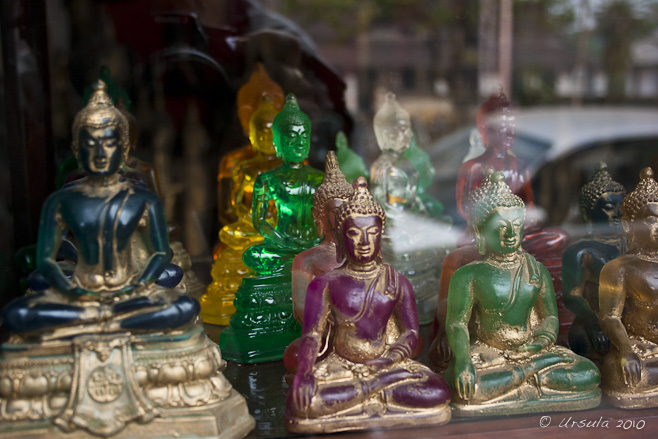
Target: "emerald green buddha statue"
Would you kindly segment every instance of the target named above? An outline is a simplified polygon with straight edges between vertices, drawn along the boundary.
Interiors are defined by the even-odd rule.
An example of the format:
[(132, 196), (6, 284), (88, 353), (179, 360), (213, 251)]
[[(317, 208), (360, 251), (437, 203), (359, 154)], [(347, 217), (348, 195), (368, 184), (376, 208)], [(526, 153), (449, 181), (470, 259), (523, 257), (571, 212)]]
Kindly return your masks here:
[(559, 327), (556, 299), (551, 278), (547, 269), (521, 247), (526, 208), (521, 198), (513, 194), (505, 182), (505, 175), (499, 171), (488, 177), (468, 196), (473, 198), (470, 223), (475, 233), (478, 250), (482, 258), (458, 269), (450, 280), (446, 326), (447, 337), (454, 356), (444, 374), (453, 392), (453, 413), (464, 416), (576, 410), (591, 408), (599, 404), (601, 392), (599, 388), (600, 375), (593, 362), (555, 344)]
[[(282, 165), (258, 176), (254, 185), (252, 200), (252, 216), (254, 229), (264, 237), (263, 241), (246, 249), (243, 255), (244, 264), (255, 272), (255, 276), (245, 277), (236, 295), (235, 304), (236, 311), (230, 321), (229, 327), (221, 333), (219, 343), (225, 357), (238, 362), (253, 363), (281, 359), (287, 346), (301, 334), (301, 328), (294, 318), (292, 312), (291, 273), (293, 261), (297, 254), (320, 243), (311, 209), (315, 191), (322, 182), (324, 173), (304, 164), (310, 148), (311, 123), (307, 115), (301, 111), (294, 95), (289, 94), (283, 109), (275, 118), (272, 127), (273, 139), (277, 154), (282, 160)], [(268, 215), (272, 204), (277, 216), (272, 220)]]
[(368, 170), (362, 157), (350, 149), (346, 134), (341, 130), (336, 137), (336, 154), (339, 165), (340, 171), (348, 182), (353, 182), (357, 177), (361, 176), (367, 179), (369, 176)]

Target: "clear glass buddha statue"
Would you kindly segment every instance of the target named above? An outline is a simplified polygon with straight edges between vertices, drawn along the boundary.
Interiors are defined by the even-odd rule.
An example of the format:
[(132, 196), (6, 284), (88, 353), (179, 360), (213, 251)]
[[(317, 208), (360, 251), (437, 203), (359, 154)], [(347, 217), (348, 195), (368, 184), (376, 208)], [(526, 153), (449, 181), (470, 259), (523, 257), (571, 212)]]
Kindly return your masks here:
[(444, 375), (451, 387), (453, 412), (461, 416), (469, 416), (553, 411), (570, 411), (595, 407), (600, 403), (599, 372), (591, 361), (555, 344), (559, 326), (556, 300), (550, 275), (547, 269), (521, 248), (525, 210), (524, 202), (511, 191), (502, 172), (497, 172), (483, 181), (477, 198), (473, 203), (470, 222), (475, 233), (478, 250), (483, 258), (457, 269), (450, 282), (446, 323), (447, 337), (454, 356)]
[[(299, 366), (288, 395), (285, 414), (288, 430), (300, 433), (324, 433), (349, 430), (439, 425), (450, 420), (449, 394), (446, 382), (426, 367), (410, 359), (419, 339), (417, 312), (411, 284), (391, 266), (381, 262), (380, 255), (381, 236), (385, 225), (384, 209), (372, 199), (364, 178), (359, 177), (352, 197), (337, 209), (334, 233), (340, 254), (347, 262), (339, 268), (317, 276), (308, 286), (303, 323), (304, 329), (298, 353)], [(333, 341), (331, 353), (324, 359), (317, 361), (328, 333)]]
[[(257, 62), (248, 82), (239, 89), (237, 96), (237, 107), (238, 115), (245, 137), (250, 138), (249, 124), (253, 113), (258, 109), (263, 93), (269, 95), (275, 108), (280, 111), (283, 106), (285, 96), (281, 87), (270, 78), (262, 64)], [(219, 166), (218, 175), (218, 214), (221, 225), (227, 225), (233, 223), (239, 219), (235, 210), (234, 197), (233, 172), (238, 163), (253, 157), (257, 154), (250, 142), (245, 145), (228, 152), (223, 156)]]
[[(185, 434), (203, 437), (213, 435), (220, 427), (234, 439), (245, 435), (255, 426), (245, 403), (220, 372), (224, 365), (220, 352), (196, 322), (199, 309), (198, 302), (174, 286), (180, 281), (181, 271), (171, 279), (167, 269), (171, 256), (163, 207), (157, 195), (140, 182), (125, 177), (118, 172), (128, 157), (130, 146), (128, 120), (110, 101), (103, 82), (98, 81), (87, 106), (78, 113), (73, 124), (72, 149), (86, 176), (63, 187), (46, 200), (42, 212), (37, 249), (37, 263), (39, 275), (26, 295), (8, 304), (2, 312), (3, 322), (12, 333), (9, 342), (3, 344), (0, 362), (0, 432), (15, 437), (63, 437), (68, 434), (78, 437), (96, 436), (125, 438), (158, 436), (171, 439)], [(76, 263), (71, 266), (58, 263), (55, 258), (65, 233), (71, 234), (79, 250)]]
[[(292, 315), (291, 271), (294, 258), (299, 253), (316, 245), (319, 241), (312, 213), (313, 195), (323, 179), (324, 173), (304, 164), (310, 148), (311, 123), (307, 115), (300, 109), (293, 94), (287, 96), (283, 110), (275, 117), (272, 127), (273, 139), (277, 154), (282, 160), (282, 165), (258, 176), (254, 184), (252, 199), (252, 218), (254, 228), (264, 237), (263, 241), (246, 249), (243, 254), (243, 263), (256, 274), (244, 278), (234, 301), (236, 312), (232, 317), (228, 328), (221, 333), (219, 343), (225, 357), (240, 362), (254, 363), (281, 359), (287, 346), (300, 335), (301, 328)], [(277, 215), (273, 218), (269, 217), (272, 207)]]
[[(204, 322), (219, 325), (228, 325), (231, 315), (236, 311), (233, 302), (238, 288), (244, 276), (250, 274), (249, 270), (242, 260), (242, 254), (249, 247), (262, 241), (264, 237), (254, 229), (251, 209), (254, 184), (259, 175), (281, 165), (281, 159), (277, 157), (272, 138), (272, 124), (278, 112), (268, 95), (264, 94), (257, 111), (253, 113), (249, 126), (250, 143), (258, 155), (238, 163), (233, 172), (233, 199), (232, 204), (239, 220), (223, 227), (220, 231), (219, 236), (222, 246), (216, 254), (211, 273), (213, 281), (208, 287), (205, 294), (201, 299), (201, 317)], [(272, 209), (268, 209), (265, 214), (268, 222), (274, 221)]]
[[(400, 107), (392, 93), (387, 93), (383, 106), (374, 117), (374, 129), (378, 144), (382, 152), (371, 168), (371, 184), (373, 197), (384, 207), (390, 226), (382, 244), (384, 259), (390, 263), (410, 281), (415, 291), (420, 323), (425, 324), (432, 321), (437, 304), (437, 285), (439, 280), (442, 258), (446, 250), (437, 246), (427, 246), (428, 237), (436, 234), (434, 223), (430, 220), (429, 212), (417, 193), (419, 175), (412, 163), (403, 154), (410, 146), (412, 136), (410, 118), (408, 113)], [(438, 226), (443, 231), (445, 227)]]
[(623, 186), (611, 178), (605, 163), (600, 162), (591, 180), (580, 191), (580, 210), (588, 232), (587, 236), (573, 243), (564, 251), (562, 271), (565, 304), (576, 316), (569, 332), (569, 346), (575, 353), (585, 356), (599, 365), (609, 350), (610, 344), (599, 323), (598, 315), (599, 305), (599, 276), (604, 265), (625, 252), (625, 242), (621, 225), (621, 204), (626, 192)]
[(658, 382), (655, 364), (658, 356), (658, 188), (652, 168), (644, 168), (640, 175), (641, 180), (634, 191), (625, 196), (621, 206), (621, 222), (626, 238), (629, 252), (605, 264), (601, 272), (599, 282), (599, 317), (601, 327), (611, 342), (610, 350), (605, 356), (601, 369), (603, 381), (602, 387), (612, 404), (618, 407), (632, 409), (658, 406)]

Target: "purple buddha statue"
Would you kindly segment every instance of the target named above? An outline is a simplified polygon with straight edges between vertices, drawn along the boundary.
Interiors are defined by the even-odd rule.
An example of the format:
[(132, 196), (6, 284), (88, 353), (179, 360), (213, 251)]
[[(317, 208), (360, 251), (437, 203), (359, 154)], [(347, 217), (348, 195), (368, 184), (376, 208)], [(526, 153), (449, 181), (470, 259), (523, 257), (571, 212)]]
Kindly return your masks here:
[[(347, 262), (341, 267), (316, 277), (308, 287), (304, 310), (303, 333), (298, 353), (298, 369), (288, 396), (286, 415), (287, 426), (290, 431), (302, 433), (324, 433), (360, 429), (439, 425), (450, 420), (450, 394), (446, 382), (426, 367), (410, 359), (419, 338), (418, 317), (413, 290), (408, 280), (389, 265), (380, 262), (381, 238), (385, 223), (384, 210), (373, 199), (363, 178), (359, 177), (354, 192), (348, 201), (337, 208), (334, 235), (337, 242), (338, 257), (344, 256)], [(316, 362), (321, 348), (326, 344), (324, 337), (330, 337), (333, 350), (325, 359)]]

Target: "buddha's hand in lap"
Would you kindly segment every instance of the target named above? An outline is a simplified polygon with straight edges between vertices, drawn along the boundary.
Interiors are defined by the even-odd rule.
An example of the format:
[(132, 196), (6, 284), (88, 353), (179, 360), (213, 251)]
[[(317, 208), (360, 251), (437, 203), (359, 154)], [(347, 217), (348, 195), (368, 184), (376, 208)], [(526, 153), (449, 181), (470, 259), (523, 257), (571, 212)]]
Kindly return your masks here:
[(456, 382), (456, 386), (458, 396), (465, 401), (469, 400), (474, 396), (476, 377), (475, 368), (470, 358), (467, 358), (462, 360), (456, 360), (455, 364), (454, 373)]
[(380, 357), (369, 360), (364, 363), (368, 368), (371, 372), (376, 372), (384, 368), (388, 367), (401, 361), (402, 357), (398, 352), (392, 351), (385, 355)]
[(78, 286), (75, 286), (68, 289), (64, 292), (66, 296), (76, 299), (84, 301), (85, 300), (94, 300), (100, 296), (100, 292), (88, 290)]
[(639, 382), (641, 378), (641, 372), (642, 370), (641, 361), (631, 348), (627, 348), (629, 349), (621, 351), (619, 357), (625, 384), (631, 387), (635, 387)]
[(293, 383), (292, 402), (297, 411), (304, 412), (310, 407), (312, 398), (316, 390), (316, 384), (314, 376), (311, 374), (302, 374), (298, 373), (295, 377)]

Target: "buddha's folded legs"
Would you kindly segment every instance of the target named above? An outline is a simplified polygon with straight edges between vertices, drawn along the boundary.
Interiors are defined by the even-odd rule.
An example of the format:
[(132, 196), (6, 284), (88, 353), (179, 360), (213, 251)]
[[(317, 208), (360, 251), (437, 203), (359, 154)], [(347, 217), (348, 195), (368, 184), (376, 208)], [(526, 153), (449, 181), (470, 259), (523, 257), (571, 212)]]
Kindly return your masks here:
[[(157, 309), (136, 314), (121, 320), (121, 328), (131, 330), (158, 330), (175, 329), (185, 325), (195, 320), (200, 310), (199, 302), (195, 299), (186, 295), (181, 295), (170, 303), (166, 303), (162, 298), (156, 299), (152, 305), (143, 304), (146, 306), (151, 306), (155, 305)], [(144, 298), (136, 298), (135, 301), (139, 300)]]
[(274, 245), (266, 240), (265, 242), (253, 246), (247, 249), (243, 255), (243, 261), (248, 267), (260, 274), (273, 274), (291, 271), (294, 258), (297, 253), (305, 249), (288, 250)]
[(19, 334), (72, 324), (86, 320), (88, 313), (84, 307), (72, 305), (64, 303), (50, 303), (40, 301), (47, 295), (43, 292), (24, 296), (13, 301), (5, 307), (2, 313), (2, 318), (6, 327), (11, 331)]

